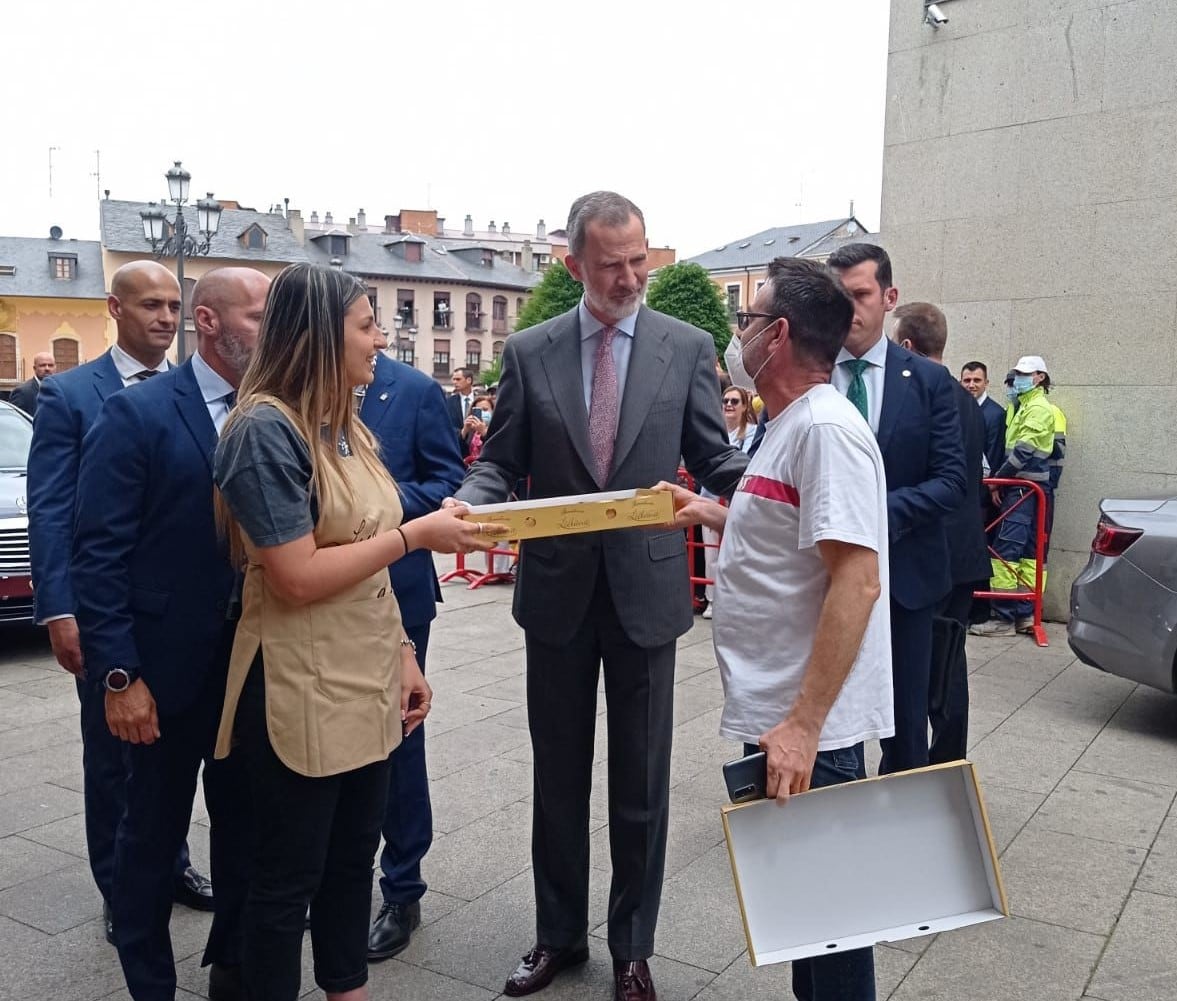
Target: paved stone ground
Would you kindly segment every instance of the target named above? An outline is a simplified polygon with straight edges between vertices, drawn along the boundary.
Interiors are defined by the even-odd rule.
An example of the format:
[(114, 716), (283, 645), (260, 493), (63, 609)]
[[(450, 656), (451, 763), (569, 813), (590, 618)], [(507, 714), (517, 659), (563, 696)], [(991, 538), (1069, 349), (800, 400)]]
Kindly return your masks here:
[[(1177, 997), (1177, 700), (1084, 667), (1068, 652), (1062, 627), (1050, 626), (1051, 647), (1040, 651), (1028, 640), (970, 639), (973, 751), (997, 837), (1013, 918), (876, 949), (880, 999), (1169, 1001)], [(452, 583), (430, 647), (429, 675), (437, 693), (428, 742), (437, 839), (424, 867), (430, 889), (423, 903), (423, 926), (403, 956), (372, 968), (373, 999), (467, 1001), (496, 999), (504, 977), (532, 941), (532, 894), (529, 864), (530, 762), (522, 670), (522, 636), (510, 617), (510, 587), (496, 586), (473, 592)], [(71, 681), (50, 659), (47, 643), (35, 629), (0, 630), (0, 998), (65, 1001), (126, 997), (115, 953), (102, 939), (99, 902), (85, 860), (76, 701)], [(721, 694), (707, 623), (700, 620), (680, 642), (667, 877), (653, 969), (662, 1001), (751, 1001), (789, 997), (787, 967), (752, 968), (747, 959), (718, 814), (724, 796), (719, 765), (739, 751), (716, 735)], [(599, 734), (593, 805), (593, 951), (586, 968), (558, 979), (544, 999), (611, 998), (610, 962), (603, 937), (609, 866), (605, 798), (607, 741)], [(183, 998), (203, 997), (208, 977), (198, 966), (209, 917), (179, 908), (171, 920)], [(194, 858), (207, 871), (207, 820), (198, 802), (191, 841)], [(307, 947), (303, 989), (314, 991)]]

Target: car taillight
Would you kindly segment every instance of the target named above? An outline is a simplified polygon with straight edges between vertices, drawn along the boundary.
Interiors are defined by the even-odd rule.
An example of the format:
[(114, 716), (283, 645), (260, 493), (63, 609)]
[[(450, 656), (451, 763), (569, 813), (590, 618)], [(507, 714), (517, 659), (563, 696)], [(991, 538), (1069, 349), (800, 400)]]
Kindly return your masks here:
[(1105, 517), (1101, 519), (1098, 525), (1096, 535), (1092, 543), (1092, 552), (1098, 555), (1115, 557), (1121, 555), (1143, 534), (1143, 530), (1122, 527), (1109, 520)]

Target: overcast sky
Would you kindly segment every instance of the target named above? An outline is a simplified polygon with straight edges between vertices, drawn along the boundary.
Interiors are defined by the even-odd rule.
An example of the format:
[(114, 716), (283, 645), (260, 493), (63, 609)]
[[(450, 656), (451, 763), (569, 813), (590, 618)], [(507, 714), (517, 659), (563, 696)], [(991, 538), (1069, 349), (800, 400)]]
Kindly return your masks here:
[[(184, 4), (145, 0), (13, 0), (5, 4), (3, 69), (8, 86), (0, 167), (0, 235), (42, 236), (59, 224), (68, 237), (96, 239), (98, 191), (129, 200), (157, 199), (167, 191), (163, 173), (177, 158), (192, 172), (192, 199), (208, 191), (262, 211), (286, 197), (307, 216), (314, 209), (344, 221), (363, 206), (371, 223), (403, 208), (435, 208), (454, 227), (470, 212), (477, 228), (509, 222), (515, 232), (532, 231), (539, 217), (556, 229), (576, 195), (598, 188), (617, 189), (644, 208), (651, 244), (674, 246), (683, 258), (772, 226), (842, 217), (854, 198), (857, 216), (873, 231), (879, 220), (888, 10), (885, 0), (743, 0), (697, 5), (667, 0), (594, 0), (590, 3), (522, 0), (329, 0), (234, 0)], [(95, 150), (101, 150), (101, 183), (95, 177)]]

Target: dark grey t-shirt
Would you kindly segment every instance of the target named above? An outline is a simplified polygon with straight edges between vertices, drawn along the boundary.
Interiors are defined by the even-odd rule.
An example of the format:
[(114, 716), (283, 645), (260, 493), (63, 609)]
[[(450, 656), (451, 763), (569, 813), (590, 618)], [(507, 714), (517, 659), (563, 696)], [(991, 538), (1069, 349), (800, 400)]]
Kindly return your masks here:
[(293, 541), (312, 532), (317, 518), (317, 506), (310, 490), (312, 470), (309, 450), (304, 440), (281, 411), (269, 404), (260, 404), (236, 420), (219, 442), (214, 459), (214, 478), (234, 516), (255, 546), (270, 547)]

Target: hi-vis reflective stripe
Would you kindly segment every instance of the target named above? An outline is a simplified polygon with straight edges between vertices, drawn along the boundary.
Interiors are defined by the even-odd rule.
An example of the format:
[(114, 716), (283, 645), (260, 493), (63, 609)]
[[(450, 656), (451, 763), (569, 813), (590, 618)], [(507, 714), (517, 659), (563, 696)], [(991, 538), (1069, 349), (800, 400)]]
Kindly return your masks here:
[(781, 481), (762, 476), (755, 475), (745, 477), (739, 488), (739, 492), (749, 493), (767, 499), (785, 503), (795, 507), (799, 507), (799, 494), (795, 487)]

